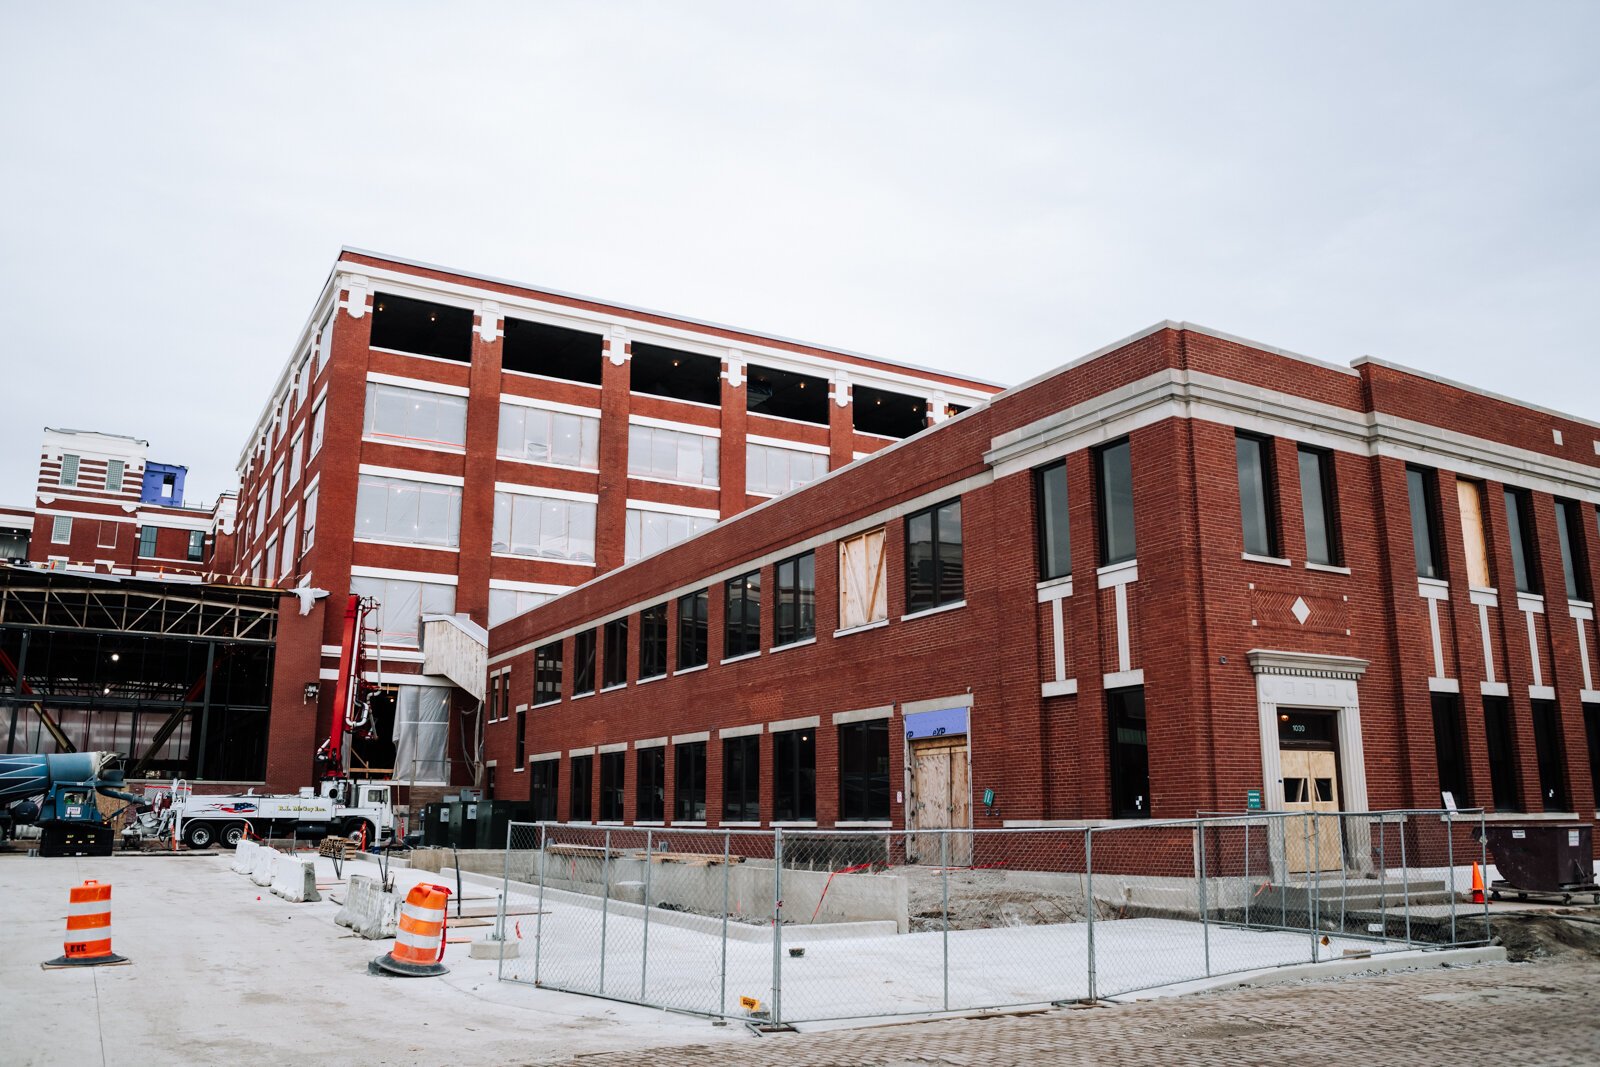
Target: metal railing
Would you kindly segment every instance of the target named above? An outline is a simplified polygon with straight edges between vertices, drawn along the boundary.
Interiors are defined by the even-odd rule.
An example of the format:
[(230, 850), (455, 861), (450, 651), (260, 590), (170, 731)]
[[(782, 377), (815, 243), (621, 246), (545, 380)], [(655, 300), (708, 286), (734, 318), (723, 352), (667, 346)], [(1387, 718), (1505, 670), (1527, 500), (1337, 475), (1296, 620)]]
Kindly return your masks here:
[(501, 979), (674, 1010), (769, 1024), (1085, 1001), (1253, 970), (1489, 941), (1487, 905), (1462, 906), (1457, 899), (1471, 861), (1486, 864), (1482, 812), (1395, 811), (1366, 813), (1256, 813), (1051, 829), (873, 831), (712, 829), (513, 823), (508, 830), (500, 925), (518, 950), (499, 964)]

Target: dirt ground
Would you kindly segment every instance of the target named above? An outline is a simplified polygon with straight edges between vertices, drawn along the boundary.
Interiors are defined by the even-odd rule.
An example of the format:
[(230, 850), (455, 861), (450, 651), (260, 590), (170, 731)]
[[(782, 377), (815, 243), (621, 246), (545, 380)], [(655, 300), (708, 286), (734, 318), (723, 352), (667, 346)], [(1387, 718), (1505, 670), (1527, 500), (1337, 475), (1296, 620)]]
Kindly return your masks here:
[[(951, 930), (964, 930), (1028, 926), (1082, 921), (1088, 917), (1084, 897), (1078, 891), (1054, 892), (1026, 886), (1008, 885), (997, 871), (951, 870), (949, 876), (948, 901)], [(943, 929), (944, 888), (940, 869), (935, 867), (909, 866), (892, 872), (907, 879), (910, 927), (913, 932)]]
[(1600, 960), (1600, 907), (1496, 917), (1493, 924), (1494, 940), (1505, 947), (1509, 959), (1519, 962), (1567, 958)]

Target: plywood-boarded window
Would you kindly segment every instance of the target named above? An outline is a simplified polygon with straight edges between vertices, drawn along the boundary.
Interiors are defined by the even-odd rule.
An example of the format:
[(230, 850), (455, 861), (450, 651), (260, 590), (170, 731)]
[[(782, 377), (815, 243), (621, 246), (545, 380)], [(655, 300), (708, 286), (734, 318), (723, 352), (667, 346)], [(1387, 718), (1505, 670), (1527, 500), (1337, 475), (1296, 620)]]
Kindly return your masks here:
[(839, 629), (847, 630), (887, 619), (886, 565), (884, 557), (885, 531), (881, 528), (840, 542), (840, 598)]
[(1467, 480), (1458, 480), (1457, 484), (1469, 585), (1480, 588), (1491, 588), (1492, 584), (1486, 545), (1482, 488), (1478, 483)]

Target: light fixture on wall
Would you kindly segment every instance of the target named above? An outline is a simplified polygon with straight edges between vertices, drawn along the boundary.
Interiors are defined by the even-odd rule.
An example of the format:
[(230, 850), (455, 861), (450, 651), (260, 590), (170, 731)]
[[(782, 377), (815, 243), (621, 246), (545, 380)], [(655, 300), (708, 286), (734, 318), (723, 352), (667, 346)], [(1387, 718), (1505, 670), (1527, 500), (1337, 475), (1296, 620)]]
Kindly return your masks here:
[(312, 681), (304, 684), (303, 691), (303, 702), (310, 702), (318, 699), (320, 692), (320, 682), (316, 681)]

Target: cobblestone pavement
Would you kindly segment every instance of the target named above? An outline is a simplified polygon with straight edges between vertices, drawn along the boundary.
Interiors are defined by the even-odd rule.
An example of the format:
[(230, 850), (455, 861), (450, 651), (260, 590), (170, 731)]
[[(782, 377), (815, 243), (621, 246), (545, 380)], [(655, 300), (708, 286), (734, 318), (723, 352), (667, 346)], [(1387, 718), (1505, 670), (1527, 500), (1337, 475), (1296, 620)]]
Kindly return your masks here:
[(716, 1067), (817, 1067), (1042, 1064), (1083, 1065), (1157, 1064), (1162, 1067), (1299, 1065), (1367, 1067), (1477, 1067), (1513, 1065), (1592, 1067), (1600, 1063), (1600, 963), (1570, 959), (1537, 963), (1484, 965), (1222, 992), (1107, 1007), (1068, 1009), (1032, 1015), (961, 1019), (822, 1033), (768, 1035), (737, 1045), (722, 1044), (584, 1056), (564, 1061), (582, 1067), (673, 1065), (715, 1060)]

